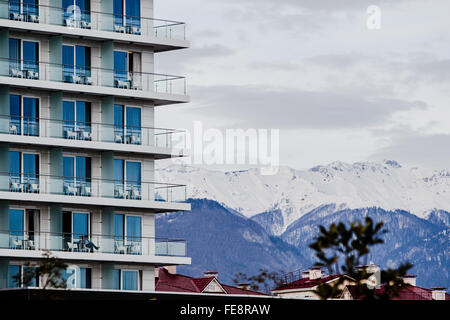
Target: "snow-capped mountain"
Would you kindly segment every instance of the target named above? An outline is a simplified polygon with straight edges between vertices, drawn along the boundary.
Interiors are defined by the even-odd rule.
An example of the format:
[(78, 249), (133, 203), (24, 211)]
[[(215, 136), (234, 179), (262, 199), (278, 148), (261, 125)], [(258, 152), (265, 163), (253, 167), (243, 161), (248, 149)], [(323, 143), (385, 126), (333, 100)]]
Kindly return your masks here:
[(280, 235), (287, 230), (289, 226), (306, 214), (324, 207), (334, 212), (341, 210), (377, 207), (386, 210), (404, 210), (424, 219), (434, 212), (441, 210), (450, 211), (450, 171), (446, 170), (435, 171), (413, 167), (404, 167), (395, 161), (386, 160), (382, 162), (361, 162), (350, 164), (334, 162), (326, 166), (317, 166), (308, 170), (296, 170), (286, 167), (281, 167), (277, 175), (269, 176), (261, 175), (259, 169), (253, 169), (230, 172), (211, 170), (179, 164), (172, 164), (157, 170), (159, 180), (187, 184), (189, 198), (204, 198), (216, 201), (228, 208), (256, 221), (263, 219), (271, 222), (266, 224), (271, 234)]

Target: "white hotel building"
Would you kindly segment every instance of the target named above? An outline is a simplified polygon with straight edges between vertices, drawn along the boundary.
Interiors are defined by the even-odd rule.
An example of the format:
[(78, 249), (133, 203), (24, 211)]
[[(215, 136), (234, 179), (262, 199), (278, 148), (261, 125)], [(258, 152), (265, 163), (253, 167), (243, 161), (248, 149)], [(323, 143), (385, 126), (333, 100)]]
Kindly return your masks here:
[[(174, 130), (154, 128), (154, 107), (189, 102), (184, 77), (154, 74), (154, 54), (188, 47), (184, 23), (153, 19), (153, 0), (0, 0), (0, 288), (18, 287), (22, 285), (13, 281), (13, 275), (23, 274), (25, 262), (30, 262), (37, 266), (46, 249), (70, 266), (65, 273), (69, 287), (120, 290), (154, 290), (154, 271), (157, 266), (190, 264), (184, 240), (155, 238), (155, 215), (164, 212), (189, 210), (185, 186), (154, 182), (154, 161), (160, 159), (184, 156), (184, 149), (173, 147), (175, 140), (184, 139), (184, 133)], [(31, 285), (42, 286), (42, 279), (36, 278)]]

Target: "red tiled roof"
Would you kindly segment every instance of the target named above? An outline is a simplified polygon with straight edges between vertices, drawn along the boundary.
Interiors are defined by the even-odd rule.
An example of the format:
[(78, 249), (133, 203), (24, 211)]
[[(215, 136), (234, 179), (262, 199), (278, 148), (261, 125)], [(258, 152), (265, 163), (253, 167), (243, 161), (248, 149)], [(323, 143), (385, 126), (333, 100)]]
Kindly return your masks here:
[(276, 289), (277, 290), (299, 289), (302, 288), (311, 288), (323, 283), (339, 278), (342, 275), (331, 275), (320, 278), (311, 280), (308, 278), (303, 278), (298, 280), (281, 286)]
[[(409, 285), (399, 290), (398, 296), (391, 296), (390, 299), (393, 300), (432, 300), (432, 290), (416, 286)], [(351, 294), (353, 298), (358, 298), (356, 291), (356, 286), (350, 285), (347, 288)], [(382, 288), (375, 290), (379, 294), (383, 294), (385, 290), (383, 286)], [(446, 300), (450, 300), (450, 295), (446, 293)]]
[[(157, 291), (182, 292), (186, 292), (201, 293), (206, 287), (215, 277), (210, 277), (194, 278), (187, 276), (179, 274), (172, 274), (168, 272), (165, 268), (159, 268), (159, 277), (155, 278), (156, 282), (155, 289)], [(248, 290), (241, 289), (236, 287), (220, 284), (227, 294), (235, 294), (258, 295), (264, 295), (264, 294)]]
[(265, 296), (267, 295), (259, 292), (243, 289), (236, 287), (221, 284), (222, 286), (228, 294), (232, 294), (251, 295), (260, 295)]
[(212, 281), (213, 277), (203, 277), (201, 278), (192, 278), (192, 280), (198, 288), (199, 292), (202, 292), (211, 281)]

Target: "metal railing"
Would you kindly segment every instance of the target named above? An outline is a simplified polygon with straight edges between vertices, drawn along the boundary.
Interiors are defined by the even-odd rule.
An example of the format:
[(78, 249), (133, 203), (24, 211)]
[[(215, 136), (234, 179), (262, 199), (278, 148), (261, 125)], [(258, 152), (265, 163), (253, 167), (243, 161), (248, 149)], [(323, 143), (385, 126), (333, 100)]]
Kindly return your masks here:
[(55, 233), (38, 231), (9, 230), (5, 231), (0, 231), (0, 249), (27, 250), (45, 250), (71, 252), (92, 253), (101, 253), (127, 255), (162, 256), (172, 256), (187, 257), (187, 249), (186, 240), (180, 239), (173, 239), (144, 237), (120, 236), (92, 234), (60, 233)]
[(186, 95), (186, 81), (185, 77), (161, 74), (142, 72), (129, 72), (125, 70), (117, 70), (88, 66), (67, 65), (37, 61), (14, 59), (0, 58), (0, 76), (8, 76), (14, 78), (51, 81), (91, 86), (110, 87), (128, 90), (147, 91), (161, 93)]
[(148, 146), (153, 146), (165, 148), (171, 148), (175, 146), (178, 148), (186, 148), (185, 131), (181, 130), (134, 126), (107, 124), (92, 122), (87, 122), (49, 119), (45, 118), (27, 117), (0, 115), (0, 133), (15, 135), (34, 136), (75, 140), (104, 142)]
[(61, 26), (74, 29), (81, 29), (122, 33), (137, 36), (155, 37), (165, 39), (186, 40), (186, 24), (182, 22), (167, 20), (116, 14), (81, 10), (77, 7), (65, 8), (44, 5), (24, 4), (19, 2), (0, 0), (0, 18), (31, 23)]
[(14, 172), (0, 172), (0, 191), (20, 193), (44, 194), (85, 197), (111, 198), (127, 200), (140, 200), (170, 202), (186, 202), (186, 185), (124, 180), (113, 180), (88, 177), (76, 177), (60, 176)]

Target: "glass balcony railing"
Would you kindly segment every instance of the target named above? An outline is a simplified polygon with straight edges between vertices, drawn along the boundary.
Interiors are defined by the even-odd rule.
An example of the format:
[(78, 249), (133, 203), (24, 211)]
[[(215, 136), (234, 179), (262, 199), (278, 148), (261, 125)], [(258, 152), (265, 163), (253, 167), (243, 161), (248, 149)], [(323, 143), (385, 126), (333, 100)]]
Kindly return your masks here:
[(171, 148), (175, 147), (184, 149), (186, 146), (186, 138), (185, 131), (180, 130), (146, 127), (106, 124), (91, 122), (86, 122), (48, 119), (31, 117), (5, 116), (0, 115), (0, 133), (14, 135), (35, 136), (76, 140), (104, 142), (146, 146), (152, 146), (164, 148)]
[(187, 257), (186, 241), (181, 239), (172, 239), (141, 237), (119, 236), (88, 234), (62, 233), (57, 233), (30, 231), (13, 231), (0, 231), (0, 249), (27, 250), (45, 250), (71, 252), (91, 253), (102, 253), (122, 255), (165, 256)]
[(163, 39), (186, 40), (186, 27), (185, 23), (174, 21), (132, 16), (81, 10), (76, 6), (71, 6), (67, 9), (44, 5), (29, 4), (11, 1), (0, 0), (0, 18), (18, 21), (48, 25), (53, 25), (76, 29), (83, 29), (121, 33), (148, 37), (152, 36), (158, 38)]
[(142, 72), (131, 72), (94, 67), (67, 65), (33, 61), (0, 58), (0, 76), (8, 76), (14, 78), (19, 78), (35, 80), (42, 80), (91, 86), (95, 86), (117, 88), (127, 90), (149, 91), (160, 93), (186, 95), (186, 82), (184, 77)]
[(20, 193), (43, 194), (85, 197), (113, 198), (119, 199), (157, 201), (166, 202), (186, 202), (186, 185), (124, 180), (112, 180), (87, 177), (69, 177), (38, 174), (7, 172), (2, 172), (0, 175), (0, 191)]

